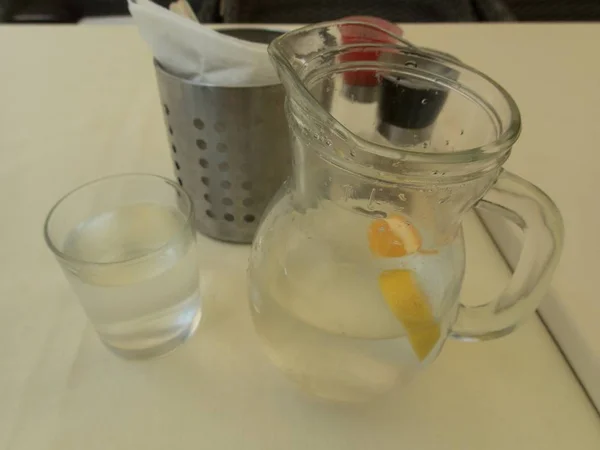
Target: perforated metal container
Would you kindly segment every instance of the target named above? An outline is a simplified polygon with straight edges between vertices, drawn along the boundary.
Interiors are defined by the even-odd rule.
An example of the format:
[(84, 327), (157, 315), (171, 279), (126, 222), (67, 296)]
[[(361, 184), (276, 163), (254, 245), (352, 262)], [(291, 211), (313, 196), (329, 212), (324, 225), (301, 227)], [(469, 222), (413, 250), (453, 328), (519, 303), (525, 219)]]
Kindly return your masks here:
[[(291, 154), (288, 129), (283, 107), (285, 94), (281, 84), (256, 87), (227, 87), (207, 86), (187, 81), (169, 73), (155, 62), (157, 80), (169, 139), (175, 174), (178, 181), (191, 196), (196, 210), (196, 227), (201, 233), (220, 240), (242, 243), (251, 243), (260, 219), (269, 201), (291, 171)], [(265, 42), (277, 34), (272, 31), (252, 29), (248, 40), (259, 41), (263, 38)], [(226, 32), (244, 38), (244, 30), (237, 29)]]

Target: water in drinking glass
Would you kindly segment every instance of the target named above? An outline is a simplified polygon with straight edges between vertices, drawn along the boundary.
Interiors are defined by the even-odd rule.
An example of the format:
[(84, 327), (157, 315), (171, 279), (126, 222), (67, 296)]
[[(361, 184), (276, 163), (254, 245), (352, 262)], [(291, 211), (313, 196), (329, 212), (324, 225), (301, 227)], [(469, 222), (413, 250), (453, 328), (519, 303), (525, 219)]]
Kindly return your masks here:
[(200, 319), (200, 297), (198, 288), (198, 267), (195, 251), (195, 239), (184, 214), (177, 208), (154, 203), (141, 203), (122, 206), (86, 219), (74, 227), (67, 235), (64, 246), (64, 253), (80, 261), (90, 261), (90, 263), (63, 267), (86, 312), (104, 343), (116, 353), (126, 356), (139, 357), (150, 351), (153, 355), (169, 350), (192, 334)]

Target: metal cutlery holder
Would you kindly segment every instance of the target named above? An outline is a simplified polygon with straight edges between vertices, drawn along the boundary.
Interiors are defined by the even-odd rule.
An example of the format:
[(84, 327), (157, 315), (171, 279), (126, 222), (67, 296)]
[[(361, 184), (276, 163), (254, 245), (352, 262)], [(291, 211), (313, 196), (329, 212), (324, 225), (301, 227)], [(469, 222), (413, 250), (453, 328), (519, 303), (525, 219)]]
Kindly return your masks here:
[(284, 112), (284, 90), (281, 84), (255, 87), (227, 87), (209, 86), (187, 81), (167, 72), (155, 61), (156, 74), (176, 177), (179, 183), (192, 197), (196, 213), (195, 224), (198, 231), (210, 237), (226, 241), (241, 243), (251, 243), (259, 221), (269, 201), (291, 171), (291, 154), (287, 123)]

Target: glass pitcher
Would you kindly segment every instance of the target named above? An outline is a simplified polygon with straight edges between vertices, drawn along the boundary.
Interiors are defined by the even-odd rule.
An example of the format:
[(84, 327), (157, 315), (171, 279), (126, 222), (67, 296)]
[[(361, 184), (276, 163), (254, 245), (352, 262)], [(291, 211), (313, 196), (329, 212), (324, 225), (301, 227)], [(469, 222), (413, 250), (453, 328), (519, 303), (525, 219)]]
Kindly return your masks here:
[[(435, 359), (448, 336), (468, 340), (486, 340), (507, 334), (535, 311), (555, 269), (562, 246), (563, 227), (561, 217), (553, 202), (538, 188), (502, 168), (521, 129), (519, 110), (510, 95), (489, 77), (447, 55), (419, 49), (382, 28), (366, 22), (350, 21), (312, 25), (283, 35), (268, 47), (287, 93), (286, 112), (293, 139), (294, 173), (271, 203), (255, 237), (249, 268), (251, 310), (254, 324), (269, 357), (289, 377), (317, 396), (343, 401), (362, 401), (388, 389), (399, 380), (406, 380)], [(474, 205), (506, 218), (524, 231), (524, 248), (513, 276), (503, 293), (488, 303), (473, 308), (460, 303), (459, 297), (466, 259), (460, 220)], [(346, 39), (349, 33), (362, 39)]]

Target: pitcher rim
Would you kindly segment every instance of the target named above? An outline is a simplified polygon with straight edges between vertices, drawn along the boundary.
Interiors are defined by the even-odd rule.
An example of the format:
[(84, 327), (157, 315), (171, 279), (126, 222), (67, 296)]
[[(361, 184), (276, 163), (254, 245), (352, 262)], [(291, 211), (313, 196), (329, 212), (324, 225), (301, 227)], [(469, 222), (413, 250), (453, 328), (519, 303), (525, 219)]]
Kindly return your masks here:
[[(334, 121), (337, 127), (341, 128), (356, 141), (373, 153), (409, 162), (438, 164), (442, 163), (446, 164), (472, 162), (481, 162), (493, 159), (499, 159), (512, 147), (519, 137), (522, 125), (520, 111), (515, 101), (505, 88), (487, 74), (457, 59), (451, 58), (436, 50), (426, 49), (416, 46), (406, 39), (372, 23), (358, 20), (345, 21), (338, 20), (318, 23), (294, 29), (274, 39), (268, 46), (268, 52), (277, 69), (291, 77), (295, 86), (299, 88), (305, 95), (303, 97), (318, 114)], [(398, 42), (377, 44), (344, 44), (324, 50), (320, 54), (342, 49), (371, 47), (376, 48), (391, 48), (404, 49), (398, 43), (404, 44), (412, 52), (435, 61), (456, 66), (462, 70), (482, 79), (490, 84), (507, 104), (510, 117), (507, 121), (507, 125), (494, 140), (481, 145), (450, 152), (425, 152), (412, 150), (406, 147), (381, 144), (356, 135), (325, 110), (304, 84), (282, 49), (282, 43), (294, 36), (316, 30), (342, 25), (359, 25), (368, 27), (390, 36)], [(490, 104), (493, 111), (497, 113), (497, 108)]]

